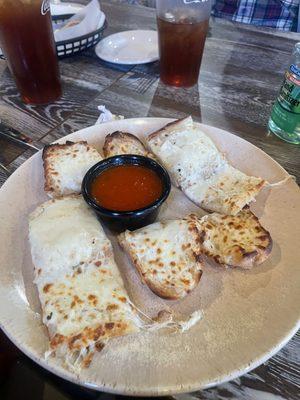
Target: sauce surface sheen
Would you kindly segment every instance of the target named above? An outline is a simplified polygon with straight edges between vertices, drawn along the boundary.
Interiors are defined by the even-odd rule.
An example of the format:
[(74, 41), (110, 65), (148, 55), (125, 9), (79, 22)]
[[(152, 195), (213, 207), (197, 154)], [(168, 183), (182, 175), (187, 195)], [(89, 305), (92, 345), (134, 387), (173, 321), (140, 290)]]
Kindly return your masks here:
[(143, 166), (135, 165), (120, 165), (108, 169), (99, 174), (93, 181), (91, 185), (91, 194), (95, 201), (101, 206), (109, 210), (120, 211), (133, 211), (148, 206), (160, 198), (163, 190), (163, 185), (159, 176), (152, 170)]

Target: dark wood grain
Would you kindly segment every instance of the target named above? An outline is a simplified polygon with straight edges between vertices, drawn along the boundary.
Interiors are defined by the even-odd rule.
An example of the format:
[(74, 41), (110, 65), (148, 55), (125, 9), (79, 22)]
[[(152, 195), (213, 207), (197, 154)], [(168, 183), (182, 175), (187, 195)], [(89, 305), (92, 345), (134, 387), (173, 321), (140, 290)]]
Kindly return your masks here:
[[(159, 80), (159, 63), (136, 66), (126, 66), (110, 64), (98, 59), (92, 50), (60, 62), (64, 92), (63, 99), (49, 106), (41, 107), (26, 106), (20, 102), (15, 86), (4, 62), (0, 61), (0, 117), (3, 124), (26, 134), (40, 145), (45, 145), (67, 134), (94, 124), (99, 115), (97, 106), (104, 103), (114, 114), (123, 114), (126, 118), (147, 116), (179, 118), (191, 113), (195, 120), (230, 131), (258, 146), (277, 161), (290, 173), (300, 178), (300, 162), (299, 147), (283, 142), (267, 131), (267, 123), (272, 105), (283, 77), (294, 44), (300, 37), (296, 34), (258, 28), (248, 25), (240, 25), (216, 19), (210, 21), (210, 28), (204, 53), (198, 86), (188, 89), (177, 89), (163, 85)], [(174, 397), (179, 400), (206, 399), (266, 399), (271, 400), (298, 399), (300, 390), (300, 334), (298, 333), (279, 353), (261, 366), (239, 378), (214, 388)], [(122, 397), (93, 392), (68, 383), (43, 370), (18, 351), (4, 339), (4, 335), (0, 332), (0, 398), (4, 400), (19, 398), (28, 393), (34, 384), (37, 388), (30, 398), (34, 399), (116, 399)], [(153, 9), (122, 4), (117, 1), (101, 1), (102, 8), (106, 14), (108, 25), (105, 35), (118, 31), (130, 29), (156, 29), (155, 14)], [(29, 151), (0, 139), (0, 161), (13, 171), (33, 154)], [(0, 168), (0, 183), (6, 182), (7, 176)], [(15, 378), (24, 391), (18, 392), (14, 383)], [(3, 363), (10, 365), (3, 374)]]
[(280, 400), (284, 399), (295, 400), (299, 399), (300, 386), (299, 371), (299, 350), (300, 332), (289, 342), (289, 344), (275, 356), (265, 363), (251, 372), (246, 374), (239, 378), (227, 383), (222, 384), (216, 387), (191, 394), (174, 396), (175, 400), (194, 400), (198, 399), (205, 400), (219, 399), (258, 400), (264, 399), (271, 400)]

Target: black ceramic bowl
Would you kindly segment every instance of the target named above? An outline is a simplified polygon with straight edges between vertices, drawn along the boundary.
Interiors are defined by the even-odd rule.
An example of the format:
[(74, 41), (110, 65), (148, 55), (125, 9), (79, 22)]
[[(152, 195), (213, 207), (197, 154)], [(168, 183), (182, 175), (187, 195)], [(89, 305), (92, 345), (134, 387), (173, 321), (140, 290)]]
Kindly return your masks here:
[[(99, 219), (105, 223), (111, 229), (119, 232), (127, 229), (134, 230), (154, 222), (158, 214), (160, 207), (167, 198), (170, 192), (171, 186), (170, 178), (167, 172), (162, 166), (152, 159), (143, 156), (126, 154), (112, 157), (102, 160), (89, 169), (84, 178), (82, 184), (82, 195), (87, 203), (96, 213)], [(110, 210), (99, 205), (92, 196), (90, 192), (91, 184), (95, 178), (97, 176), (107, 169), (121, 165), (136, 165), (143, 166), (152, 170), (160, 177), (163, 185), (163, 190), (160, 198), (151, 204), (143, 208), (130, 211), (126, 211)]]

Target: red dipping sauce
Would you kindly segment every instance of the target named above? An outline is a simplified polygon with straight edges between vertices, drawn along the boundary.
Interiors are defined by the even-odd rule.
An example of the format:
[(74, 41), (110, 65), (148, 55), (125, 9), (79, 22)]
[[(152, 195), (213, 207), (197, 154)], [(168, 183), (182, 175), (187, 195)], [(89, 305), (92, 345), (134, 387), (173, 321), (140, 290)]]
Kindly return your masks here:
[(149, 206), (161, 197), (163, 190), (163, 184), (159, 176), (152, 170), (143, 166), (137, 165), (120, 165), (108, 169), (99, 174), (93, 181), (91, 185), (91, 194), (94, 199), (100, 206), (109, 210), (120, 211), (132, 211)]

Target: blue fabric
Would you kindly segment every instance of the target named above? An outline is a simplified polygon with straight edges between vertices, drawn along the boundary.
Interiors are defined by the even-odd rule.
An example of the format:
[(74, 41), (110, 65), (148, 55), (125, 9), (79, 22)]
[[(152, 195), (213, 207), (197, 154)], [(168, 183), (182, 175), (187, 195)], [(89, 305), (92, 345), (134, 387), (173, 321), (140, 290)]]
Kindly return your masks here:
[(229, 19), (233, 21), (263, 26), (271, 27), (287, 31), (297, 31), (299, 8), (299, 0), (216, 0), (212, 12), (213, 16)]
[[(234, 21), (279, 29), (286, 31), (300, 31), (300, 13), (299, 6), (300, 0), (213, 0), (212, 15)], [(130, 4), (136, 4), (154, 6), (154, 0), (118, 0), (121, 2), (126, 2)]]

